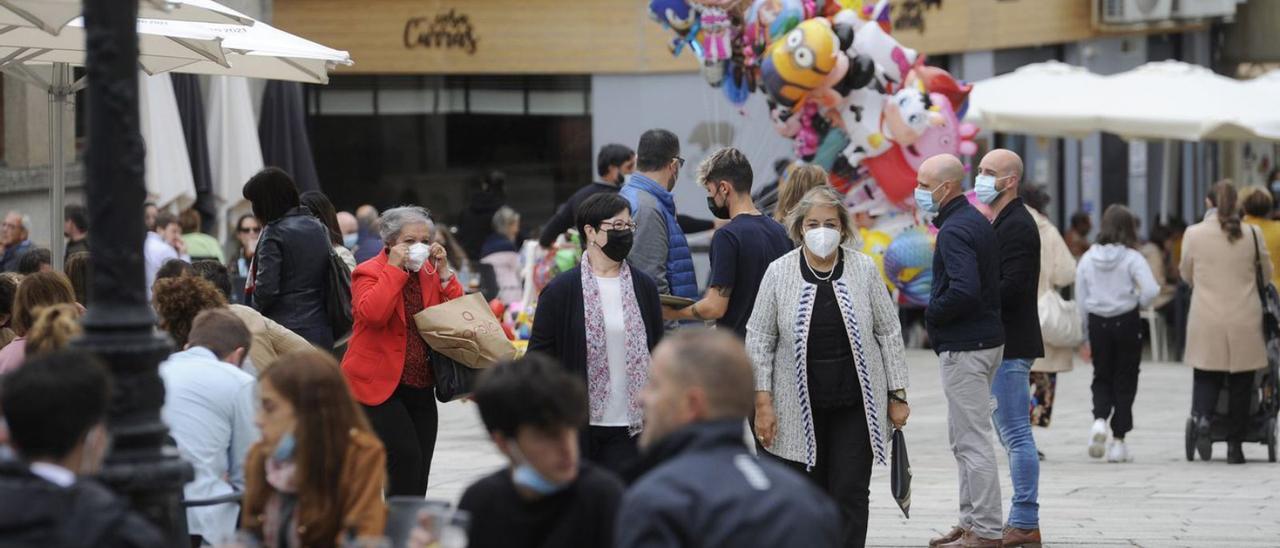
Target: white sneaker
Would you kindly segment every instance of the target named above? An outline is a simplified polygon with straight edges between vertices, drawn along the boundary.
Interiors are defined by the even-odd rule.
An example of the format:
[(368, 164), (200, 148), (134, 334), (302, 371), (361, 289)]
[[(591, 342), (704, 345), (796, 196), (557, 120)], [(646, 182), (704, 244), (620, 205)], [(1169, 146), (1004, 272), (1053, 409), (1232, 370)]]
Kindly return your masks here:
[(1107, 452), (1107, 461), (1113, 463), (1125, 463), (1132, 461), (1132, 456), (1123, 440), (1113, 440)]
[(1106, 451), (1106, 444), (1108, 437), (1108, 432), (1106, 420), (1100, 418), (1095, 420), (1091, 429), (1088, 451), (1089, 456), (1093, 458), (1102, 458)]

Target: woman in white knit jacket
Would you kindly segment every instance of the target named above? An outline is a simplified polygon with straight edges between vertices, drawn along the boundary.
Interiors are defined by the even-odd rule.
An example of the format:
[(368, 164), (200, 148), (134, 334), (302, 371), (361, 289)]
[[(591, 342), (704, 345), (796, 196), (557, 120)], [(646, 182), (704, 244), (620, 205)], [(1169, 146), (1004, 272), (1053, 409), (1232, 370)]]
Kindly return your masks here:
[(755, 371), (757, 395), (755, 420), (756, 436), (765, 450), (808, 476), (838, 502), (843, 520), (843, 546), (863, 546), (867, 528), (871, 466), (888, 462), (890, 424), (901, 428), (910, 412), (906, 402), (907, 370), (897, 310), (872, 259), (848, 246), (856, 231), (838, 195), (827, 186), (809, 191), (786, 219), (788, 232), (802, 247), (779, 258), (767, 267), (748, 327), (747, 346)]

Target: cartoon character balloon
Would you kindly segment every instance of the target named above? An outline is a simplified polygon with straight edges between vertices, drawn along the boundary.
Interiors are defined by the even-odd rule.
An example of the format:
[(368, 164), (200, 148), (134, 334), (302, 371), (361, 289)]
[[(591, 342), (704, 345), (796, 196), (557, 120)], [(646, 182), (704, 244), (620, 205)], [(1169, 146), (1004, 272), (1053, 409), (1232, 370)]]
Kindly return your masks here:
[(862, 252), (872, 258), (881, 274), (887, 286), (893, 285), (892, 281), (887, 274), (884, 261), (885, 255), (893, 239), (884, 232), (876, 230), (859, 229), (860, 234), (862, 241)]
[(854, 30), (854, 38), (846, 53), (851, 56), (859, 54), (869, 56), (883, 72), (886, 78), (891, 81), (901, 83), (916, 64), (920, 57), (916, 50), (904, 47), (877, 23), (865, 20), (852, 10), (843, 10), (834, 17), (834, 23), (848, 25)]
[(882, 126), (885, 135), (900, 146), (907, 147), (914, 145), (922, 133), (931, 126), (941, 125), (944, 120), (928, 96), (921, 88), (909, 87), (896, 92), (885, 104)]
[(839, 52), (839, 41), (828, 20), (824, 18), (813, 18), (801, 23), (781, 40), (774, 42), (766, 53), (761, 69), (762, 85), (774, 102), (785, 107), (793, 108), (812, 95), (822, 95), (821, 102), (834, 104), (840, 100), (831, 89), (833, 85), (843, 79), (848, 69), (849, 58)]
[(905, 147), (903, 150), (906, 161), (916, 171), (924, 161), (933, 156), (946, 153), (961, 156), (974, 155), (977, 151), (977, 145), (973, 140), (979, 129), (973, 124), (960, 122), (947, 97), (939, 93), (930, 93), (931, 102), (936, 108), (942, 122), (930, 126), (922, 132), (912, 146)]
[(892, 144), (881, 128), (881, 123), (886, 96), (876, 89), (868, 87), (854, 90), (846, 95), (838, 108), (841, 122), (849, 140), (849, 145), (844, 149), (843, 154), (851, 165), (859, 165), (865, 158), (878, 156), (889, 150)]
[[(667, 45), (674, 54), (678, 54), (688, 41), (697, 23), (697, 14), (686, 0), (651, 0), (649, 4), (650, 17), (675, 32), (677, 36)], [(700, 46), (694, 54), (700, 57)]]

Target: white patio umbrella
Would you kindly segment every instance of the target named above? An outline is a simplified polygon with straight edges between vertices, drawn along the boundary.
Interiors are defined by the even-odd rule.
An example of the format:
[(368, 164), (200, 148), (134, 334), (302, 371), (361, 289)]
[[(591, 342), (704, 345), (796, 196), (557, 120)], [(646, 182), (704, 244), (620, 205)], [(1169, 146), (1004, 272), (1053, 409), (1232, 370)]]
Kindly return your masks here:
[(969, 108), (965, 119), (975, 123), (984, 129), (1012, 133), (1049, 136), (1083, 137), (1096, 130), (1099, 124), (1096, 114), (1105, 98), (1098, 90), (1102, 77), (1083, 68), (1055, 61), (1025, 65), (1011, 73), (976, 82), (969, 97)]
[[(318, 83), (327, 83), (327, 71), (339, 64), (351, 64), (349, 55), (278, 30), (209, 0), (180, 0), (184, 2), (227, 12), (252, 24), (243, 25), (147, 19), (139, 18), (139, 65), (148, 74), (168, 72), (240, 76)], [(83, 65), (85, 48), (81, 21), (73, 18), (56, 37), (15, 27), (6, 32), (0, 27), (0, 69), (48, 91), (50, 95), (50, 139), (53, 164), (51, 216), (52, 232), (55, 236), (61, 223), (65, 182), (65, 151), (62, 147), (67, 100), (71, 94), (83, 88), (83, 81), (72, 82), (71, 65)], [(54, 236), (51, 248), (56, 267), (60, 267), (62, 242)]]
[(1258, 136), (1270, 140), (1280, 140), (1280, 110), (1270, 106), (1280, 94), (1280, 70), (1275, 70), (1248, 81), (1242, 84), (1248, 94), (1248, 98), (1236, 105), (1242, 111), (1241, 115), (1250, 125)]
[[(251, 176), (264, 167), (264, 162), (251, 100), (248, 80), (241, 77), (214, 76), (210, 80), (206, 103), (207, 139), (213, 192), (221, 200), (218, 204), (219, 212), (230, 216), (242, 210), (247, 210), (240, 189)], [(225, 238), (226, 222), (219, 222), (219, 239)]]
[[(70, 22), (81, 15), (83, 0), (0, 0), (0, 26), (12, 25), (34, 27), (47, 33), (57, 35)], [(210, 0), (144, 0), (139, 2), (139, 17), (155, 19), (171, 19), (215, 23), (251, 24), (252, 19)]]
[(209, 36), (217, 37), (226, 56), (226, 64), (209, 57), (186, 56), (180, 66), (168, 70), (176, 72), (212, 75), (237, 76), (316, 83), (328, 83), (328, 71), (339, 65), (352, 64), (348, 52), (333, 49), (280, 30), (259, 21), (250, 26), (159, 20), (140, 20), (140, 29), (177, 40), (199, 40)]
[(196, 190), (174, 88), (168, 73), (153, 75), (139, 73), (139, 126), (147, 151), (145, 165), (145, 182), (148, 194), (155, 196), (155, 203), (162, 208), (174, 205), (179, 210), (185, 209), (196, 201)]
[(1216, 74), (1208, 68), (1176, 61), (1162, 61), (1148, 63), (1126, 72), (1106, 77), (1100, 89), (1106, 97), (1097, 111), (1101, 122), (1098, 129), (1129, 139), (1174, 139), (1190, 141), (1211, 140), (1248, 140), (1258, 137), (1251, 124), (1242, 117), (1246, 108), (1259, 108), (1261, 103), (1240, 105), (1247, 100), (1247, 91), (1240, 81)]

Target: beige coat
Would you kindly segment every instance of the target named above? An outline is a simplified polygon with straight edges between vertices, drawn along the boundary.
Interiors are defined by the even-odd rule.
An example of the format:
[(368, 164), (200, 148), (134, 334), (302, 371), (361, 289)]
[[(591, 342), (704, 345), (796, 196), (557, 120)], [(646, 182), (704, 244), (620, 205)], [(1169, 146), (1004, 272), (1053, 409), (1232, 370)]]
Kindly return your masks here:
[[(1255, 281), (1255, 253), (1260, 255), (1264, 278), (1270, 280), (1272, 267), (1262, 236), (1255, 227), (1245, 225), (1243, 238), (1231, 243), (1214, 215), (1210, 215), (1202, 222), (1188, 228), (1183, 239), (1180, 267), (1182, 278), (1193, 287), (1187, 330), (1187, 341), (1184, 361), (1196, 369), (1208, 371), (1245, 372), (1264, 368), (1267, 364), (1261, 320), (1262, 311)], [(1254, 245), (1253, 234), (1257, 234), (1259, 245)]]
[[(1036, 222), (1040, 237), (1041, 264), (1038, 285), (1037, 297), (1044, 295), (1048, 291), (1061, 289), (1072, 284), (1075, 278), (1076, 263), (1063, 238), (1048, 218), (1031, 208), (1027, 207)], [(1074, 348), (1063, 348), (1050, 346), (1045, 344), (1045, 357), (1035, 360), (1032, 368), (1033, 372), (1061, 372), (1070, 371), (1073, 367)]]
[(252, 335), (252, 344), (249, 350), (249, 358), (258, 374), (267, 370), (280, 356), (294, 351), (311, 349), (312, 347), (307, 341), (287, 328), (266, 317), (251, 307), (231, 303), (229, 308), (246, 326)]

